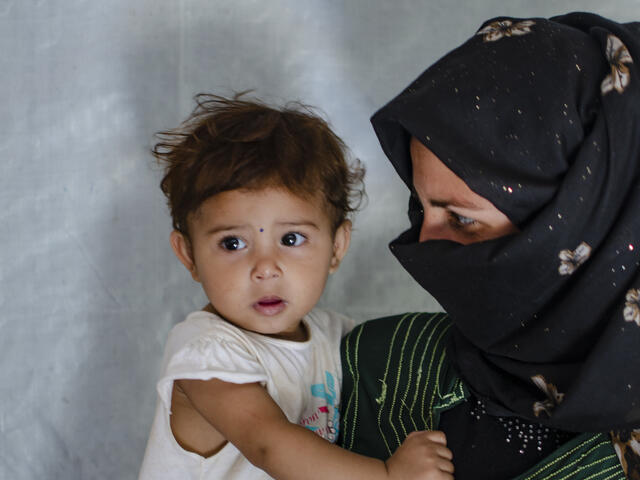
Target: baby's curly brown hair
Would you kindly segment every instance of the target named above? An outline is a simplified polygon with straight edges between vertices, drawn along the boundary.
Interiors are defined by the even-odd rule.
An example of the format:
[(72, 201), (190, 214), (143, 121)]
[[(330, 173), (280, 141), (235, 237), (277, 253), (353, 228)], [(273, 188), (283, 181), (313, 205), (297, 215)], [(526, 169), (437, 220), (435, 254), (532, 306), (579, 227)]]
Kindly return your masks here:
[(208, 94), (195, 95), (197, 106), (185, 122), (177, 129), (158, 133), (159, 142), (152, 148), (152, 153), (166, 169), (160, 187), (167, 197), (174, 229), (188, 237), (188, 217), (196, 212), (205, 200), (219, 193), (236, 189), (256, 190), (269, 187), (283, 188), (304, 199), (323, 198), (334, 232), (360, 205), (365, 194), (363, 183), (365, 169), (358, 159), (349, 164), (346, 145), (312, 108), (299, 103), (290, 103), (282, 108), (275, 108), (253, 99), (244, 99), (245, 92), (229, 98)]

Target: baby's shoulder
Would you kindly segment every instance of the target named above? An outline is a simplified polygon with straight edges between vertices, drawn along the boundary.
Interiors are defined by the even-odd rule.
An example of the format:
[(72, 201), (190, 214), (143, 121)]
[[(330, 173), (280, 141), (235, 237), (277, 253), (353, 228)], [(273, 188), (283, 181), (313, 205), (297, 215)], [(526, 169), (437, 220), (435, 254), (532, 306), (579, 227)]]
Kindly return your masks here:
[(174, 326), (169, 333), (166, 345), (166, 350), (169, 354), (177, 352), (186, 348), (190, 350), (208, 350), (216, 345), (246, 345), (249, 340), (243, 331), (214, 314), (204, 311), (197, 311), (189, 314), (185, 319)]
[(316, 326), (325, 332), (330, 331), (336, 331), (341, 336), (352, 330), (359, 322), (355, 319), (346, 315), (327, 309), (315, 307), (305, 318), (308, 323)]

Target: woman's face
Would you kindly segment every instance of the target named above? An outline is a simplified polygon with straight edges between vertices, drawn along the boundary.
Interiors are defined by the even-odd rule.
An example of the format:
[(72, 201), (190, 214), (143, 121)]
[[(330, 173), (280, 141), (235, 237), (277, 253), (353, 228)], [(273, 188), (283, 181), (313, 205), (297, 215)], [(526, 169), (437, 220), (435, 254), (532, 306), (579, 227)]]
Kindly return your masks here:
[(498, 238), (518, 231), (514, 224), (488, 200), (475, 193), (452, 171), (419, 141), (412, 137), (410, 147), (413, 170), (413, 184), (424, 210), (424, 217), (419, 236), (419, 242), (440, 239), (450, 240), (462, 244), (468, 244)]

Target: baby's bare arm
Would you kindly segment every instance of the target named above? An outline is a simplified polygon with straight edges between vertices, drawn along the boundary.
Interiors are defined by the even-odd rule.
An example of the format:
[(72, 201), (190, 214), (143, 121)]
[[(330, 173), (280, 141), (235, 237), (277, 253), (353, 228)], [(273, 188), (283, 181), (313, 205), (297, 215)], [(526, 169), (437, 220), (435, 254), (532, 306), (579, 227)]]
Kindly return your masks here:
[(264, 470), (277, 480), (335, 478), (376, 480), (381, 479), (411, 479), (436, 480), (453, 478), (449, 473), (453, 468), (450, 461), (450, 453), (440, 441), (420, 432), (409, 436), (406, 441), (386, 463), (345, 450), (327, 441), (304, 427), (291, 423), (263, 387), (258, 384), (234, 384), (215, 379), (207, 381), (193, 380), (181, 380), (177, 382), (197, 411), (225, 438), (236, 446), (251, 463)]
[(226, 440), (194, 407), (184, 391), (179, 387), (178, 382), (174, 382), (172, 394), (170, 424), (173, 435), (178, 444), (185, 450), (196, 453), (206, 458), (216, 453), (226, 445)]

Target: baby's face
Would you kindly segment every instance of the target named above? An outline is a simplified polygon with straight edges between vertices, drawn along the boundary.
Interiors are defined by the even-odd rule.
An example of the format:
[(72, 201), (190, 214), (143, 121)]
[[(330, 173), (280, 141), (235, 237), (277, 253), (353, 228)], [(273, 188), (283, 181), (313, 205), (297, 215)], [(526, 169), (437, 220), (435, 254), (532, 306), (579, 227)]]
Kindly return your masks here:
[[(314, 306), (321, 296), (328, 274), (335, 270), (349, 245), (350, 225), (347, 221), (333, 234), (330, 221), (322, 202), (303, 199), (283, 189), (267, 188), (259, 191), (233, 190), (216, 195), (202, 204), (198, 212), (190, 218), (189, 228), (191, 240), (191, 265), (177, 254), (203, 288), (215, 311), (228, 321), (244, 329), (264, 334), (298, 341), (306, 339), (306, 333), (300, 321)], [(172, 242), (175, 251), (175, 236), (181, 234), (174, 232)]]

